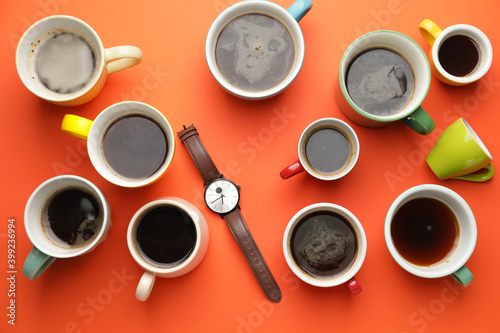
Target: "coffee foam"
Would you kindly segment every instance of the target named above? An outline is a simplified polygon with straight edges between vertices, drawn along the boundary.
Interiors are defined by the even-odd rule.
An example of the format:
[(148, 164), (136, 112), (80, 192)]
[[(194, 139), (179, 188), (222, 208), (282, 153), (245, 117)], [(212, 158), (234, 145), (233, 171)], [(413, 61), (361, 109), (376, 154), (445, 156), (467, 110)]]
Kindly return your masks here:
[(86, 87), (96, 74), (96, 70), (98, 61), (97, 56), (97, 52), (94, 44), (77, 31), (73, 29), (59, 28), (47, 32), (33, 43), (30, 53), (29, 65), (33, 79), (53, 93), (58, 94), (71, 94), (79, 91)]

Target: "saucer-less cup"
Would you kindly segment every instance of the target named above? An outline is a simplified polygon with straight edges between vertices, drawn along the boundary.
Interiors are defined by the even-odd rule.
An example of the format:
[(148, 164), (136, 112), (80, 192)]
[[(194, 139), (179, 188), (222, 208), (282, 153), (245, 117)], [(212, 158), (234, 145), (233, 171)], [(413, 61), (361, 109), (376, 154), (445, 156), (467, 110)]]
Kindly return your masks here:
[[(92, 163), (96, 170), (107, 180), (119, 186), (126, 187), (139, 187), (149, 185), (161, 178), (172, 162), (175, 150), (175, 140), (171, 126), (163, 114), (153, 107), (144, 103), (132, 101), (125, 101), (110, 106), (101, 112), (93, 121), (76, 115), (68, 114), (64, 116), (61, 126), (62, 130), (74, 136), (87, 140), (87, 147), (89, 156)], [(158, 169), (148, 176), (140, 178), (132, 178), (124, 176), (116, 171), (108, 162), (103, 149), (103, 143), (105, 135), (113, 124), (119, 120), (128, 117), (143, 117), (151, 120), (160, 128), (164, 135), (167, 147), (166, 156)], [(140, 143), (130, 143), (131, 147), (141, 148)], [(134, 160), (133, 163), (140, 163), (140, 160)], [(145, 139), (149, 136), (145, 136), (137, 139)], [(142, 156), (142, 150), (137, 153)]]
[[(33, 248), (26, 259), (23, 268), (23, 273), (28, 279), (33, 280), (37, 279), (57, 258), (69, 258), (83, 255), (92, 251), (105, 239), (108, 230), (111, 224), (110, 215), (110, 208), (104, 194), (92, 183), (84, 178), (72, 175), (61, 175), (47, 180), (37, 187), (37, 189), (30, 196), (25, 207), (24, 216), (26, 233), (33, 244)], [(99, 218), (100, 228), (98, 232), (91, 241), (85, 243), (78, 247), (73, 247), (61, 246), (60, 240), (54, 235), (46, 230), (47, 226), (42, 223), (42, 218), (43, 212), (53, 194), (65, 189), (73, 189), (71, 188), (82, 189), (90, 194), (96, 201), (100, 208), (101, 217)]]
[[(283, 238), (283, 249), (285, 258), (288, 265), (294, 274), (303, 281), (311, 285), (319, 287), (332, 287), (345, 284), (352, 294), (358, 294), (362, 289), (360, 285), (355, 278), (355, 274), (359, 271), (365, 259), (367, 248), (367, 239), (363, 228), (356, 216), (344, 207), (330, 203), (316, 203), (303, 208), (295, 214), (289, 222), (285, 230)], [(341, 271), (333, 275), (319, 277), (308, 271), (300, 265), (297, 259), (293, 256), (292, 242), (295, 232), (302, 222), (312, 215), (322, 213), (339, 215), (346, 222), (354, 235), (356, 247), (352, 261)], [(320, 238), (317, 242), (318, 244), (316, 253), (327, 252), (329, 247), (338, 246), (330, 241), (334, 236), (327, 234), (335, 231), (326, 231), (322, 230)]]
[[(343, 113), (350, 119), (360, 125), (368, 127), (380, 127), (401, 120), (412, 129), (418, 133), (425, 135), (430, 133), (434, 129), (435, 125), (432, 119), (421, 106), (426, 96), (430, 86), (431, 78), (429, 63), (425, 54), (417, 43), (405, 35), (394, 31), (380, 30), (367, 33), (354, 41), (345, 52), (340, 63), (338, 80), (336, 80), (335, 95), (338, 105)], [(354, 59), (361, 54), (369, 50), (382, 48), (394, 52), (404, 59), (412, 68), (415, 79), (415, 85), (412, 97), (403, 107), (393, 114), (385, 116), (369, 113), (359, 107), (353, 100), (348, 92), (346, 82), (349, 66)]]
[[(315, 178), (323, 180), (333, 180), (341, 178), (351, 171), (358, 159), (360, 148), (359, 140), (354, 130), (345, 122), (339, 119), (333, 118), (323, 118), (315, 121), (308, 125), (299, 138), (298, 147), (298, 160), (285, 168), (281, 171), (280, 175), (283, 179), (287, 179), (300, 173), (305, 171)], [(336, 135), (329, 138), (321, 143), (320, 150), (322, 156), (318, 156), (316, 151), (316, 156), (308, 155), (309, 139), (311, 139), (315, 133), (325, 129), (329, 130)], [(318, 165), (329, 171), (318, 170)], [(337, 159), (333, 158), (335, 155)]]
[[(65, 15), (55, 15), (44, 18), (35, 23), (24, 33), (19, 42), (16, 53), (16, 64), (18, 73), (24, 85), (34, 94), (47, 101), (60, 105), (70, 106), (83, 104), (94, 98), (102, 88), (108, 75), (133, 66), (141, 62), (143, 54), (139, 48), (132, 46), (121, 46), (105, 48), (98, 35), (88, 24), (77, 18)], [(61, 31), (71, 31), (87, 41), (91, 48), (94, 55), (95, 66), (91, 78), (82, 88), (70, 93), (58, 93), (49, 89), (38, 79), (34, 69), (34, 58), (47, 37)], [(76, 58), (74, 55), (69, 58)], [(57, 71), (57, 66), (53, 71)]]
[[(208, 246), (209, 238), (209, 231), (205, 219), (200, 211), (192, 204), (184, 199), (173, 197), (165, 197), (150, 202), (140, 208), (132, 218), (129, 224), (127, 234), (127, 241), (128, 247), (132, 256), (138, 265), (142, 267), (145, 271), (138, 284), (136, 291), (136, 298), (142, 301), (147, 300), (153, 288), (156, 277), (172, 278), (181, 276), (186, 274), (193, 270), (201, 261), (204, 257)], [(139, 231), (144, 221), (148, 214), (156, 210), (165, 208), (178, 210), (187, 215), (194, 228), (193, 232), (195, 239), (191, 252), (182, 260), (173, 264), (162, 263), (152, 260), (146, 253), (146, 246), (154, 249), (155, 247), (162, 248), (165, 252), (173, 249), (184, 241), (183, 239), (165, 240), (165, 242), (175, 242), (175, 244), (163, 244), (167, 246), (162, 247), (155, 244), (145, 244), (140, 242), (138, 237)], [(167, 224), (172, 221), (166, 220), (161, 221)]]
[[(431, 47), (429, 54), (429, 59), (432, 71), (438, 79), (444, 83), (455, 86), (465, 85), (476, 81), (486, 74), (492, 63), (493, 55), (493, 51), (491, 43), (486, 35), (480, 30), (472, 25), (462, 24), (453, 25), (443, 30), (440, 29), (438, 25), (431, 20), (425, 19), (419, 24), (419, 30), (426, 41)], [(462, 74), (449, 72), (445, 68), (457, 61), (466, 62), (473, 61), (471, 72)], [(451, 55), (450, 59), (445, 58), (443, 47), (445, 42), (450, 42), (448, 51)], [(465, 40), (459, 41), (452, 44), (450, 43), (452, 37), (457, 38), (459, 35), (471, 40), (468, 42)], [(469, 45), (471, 49), (466, 51), (464, 45)], [(472, 52), (469, 56), (469, 51)], [(473, 56), (473, 59), (468, 58)]]
[[(474, 250), (477, 238), (477, 230), (475, 218), (471, 209), (465, 200), (457, 193), (443, 186), (431, 184), (425, 184), (416, 186), (405, 191), (391, 204), (386, 216), (384, 230), (386, 244), (390, 253), (396, 262), (404, 269), (410, 273), (423, 278), (438, 278), (447, 276), (451, 276), (459, 283), (464, 286), (469, 285), (474, 277), (465, 265), (472, 254)], [(404, 258), (398, 251), (394, 244), (393, 235), (391, 231), (391, 227), (395, 214), (401, 206), (410, 201), (419, 198), (429, 198), (438, 200), (448, 206), (454, 214), (458, 223), (458, 235), (453, 248), (447, 256), (443, 259), (434, 264), (427, 266), (417, 265)]]
[(459, 118), (447, 127), (440, 136), (435, 144), (426, 157), (427, 163), (438, 178), (442, 180), (451, 178), (479, 182), (488, 181), (494, 174), (494, 169), (491, 163), (492, 157), (489, 151), (473, 129), (463, 118)]
[[(313, 3), (309, 0), (296, 0), (287, 10), (272, 2), (259, 0), (247, 0), (236, 3), (224, 10), (214, 21), (210, 28), (206, 39), (205, 50), (207, 64), (212, 74), (222, 87), (232, 94), (241, 98), (253, 100), (272, 97), (285, 89), (295, 78), (299, 72), (303, 63), (305, 50), (303, 34), (298, 23), (311, 8)], [(264, 81), (271, 79), (275, 75), (267, 75), (286, 62), (286, 58), (291, 61), (291, 65), (286, 75), (278, 82), (268, 85), (257, 87), (256, 82), (260, 84)], [(252, 15), (260, 15), (277, 22), (273, 23), (258, 21), (247, 23), (236, 23), (235, 19)], [(224, 74), (218, 61), (234, 65), (230, 74)], [(218, 40), (230, 40), (220, 47), (225, 51), (226, 55), (217, 57)], [(286, 36), (290, 35), (288, 41), (281, 35), (274, 37), (275, 30), (280, 25)], [(226, 30), (229, 37), (220, 38), (222, 33), (233, 21), (232, 31)], [(247, 84), (251, 84), (252, 88), (239, 84), (243, 81)], [(288, 57), (284, 56), (286, 48), (290, 50)]]

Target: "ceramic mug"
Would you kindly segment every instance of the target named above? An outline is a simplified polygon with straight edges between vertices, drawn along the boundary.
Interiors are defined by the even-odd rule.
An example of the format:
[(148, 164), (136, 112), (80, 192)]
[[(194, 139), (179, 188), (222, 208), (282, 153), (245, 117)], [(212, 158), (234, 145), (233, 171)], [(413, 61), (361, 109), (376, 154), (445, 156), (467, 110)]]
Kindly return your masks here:
[(443, 30), (440, 29), (438, 25), (429, 19), (425, 19), (419, 24), (419, 29), (423, 37), (431, 47), (429, 54), (429, 58), (433, 72), (439, 80), (447, 84), (457, 86), (465, 85), (476, 81), (486, 74), (491, 65), (493, 56), (493, 51), (491, 43), (488, 38), (482, 31), (475, 27), (470, 25), (462, 24), (453, 25)]
[[(194, 205), (183, 199), (174, 197), (165, 197), (148, 203), (139, 209), (132, 218), (129, 224), (127, 234), (127, 242), (130, 252), (136, 263), (145, 270), (136, 289), (136, 298), (144, 302), (148, 298), (152, 290), (156, 276), (168, 278), (179, 277), (193, 270), (201, 261), (205, 255), (208, 246), (209, 236), (208, 226), (202, 214)], [(170, 218), (162, 218), (160, 214), (155, 218), (155, 214), (162, 210), (173, 212)], [(182, 219), (183, 227), (189, 224), (190, 230), (180, 230), (178, 219)], [(160, 245), (154, 235), (164, 236)], [(187, 247), (186, 251), (179, 255), (176, 251)]]
[(285, 168), (281, 171), (280, 176), (284, 179), (289, 178), (301, 172), (305, 171), (314, 177), (323, 180), (333, 180), (341, 178), (351, 171), (356, 163), (359, 156), (360, 147), (358, 138), (354, 130), (345, 122), (339, 119), (333, 118), (323, 118), (313, 122), (304, 130), (299, 139), (298, 146), (298, 160)]
[[(425, 54), (417, 43), (410, 38), (398, 32), (385, 30), (380, 30), (367, 33), (354, 41), (345, 52), (340, 63), (338, 80), (336, 80), (335, 95), (338, 105), (343, 113), (350, 119), (360, 125), (370, 127), (379, 127), (400, 120), (418, 133), (425, 135), (431, 133), (435, 126), (432, 119), (421, 106), (427, 94), (431, 80), (429, 63)], [(386, 115), (371, 113), (364, 110), (354, 102), (347, 88), (347, 79), (351, 63), (359, 56), (374, 49), (383, 49), (399, 55), (410, 66), (414, 76), (414, 86), (413, 93), (407, 103), (393, 113)], [(370, 84), (370, 77), (374, 79), (376, 73), (366, 72), (365, 83), (370, 85), (375, 90), (366, 92), (365, 98), (374, 99), (374, 103), (378, 103), (378, 99), (371, 96), (386, 86), (376, 82)], [(380, 92), (388, 94), (390, 92), (382, 91)]]
[(426, 157), (427, 163), (438, 178), (442, 180), (451, 178), (479, 182), (488, 181), (494, 174), (494, 169), (491, 163), (492, 157), (489, 151), (469, 124), (463, 118), (459, 118), (447, 127), (440, 136)]
[[(206, 40), (205, 50), (207, 63), (212, 74), (222, 87), (232, 94), (238, 97), (251, 100), (269, 98), (283, 91), (295, 78), (299, 72), (303, 63), (305, 50), (303, 34), (298, 23), (311, 8), (313, 3), (309, 0), (296, 0), (287, 10), (276, 4), (268, 1), (256, 0), (247, 0), (236, 3), (224, 10), (214, 21), (209, 30)], [(250, 36), (245, 37), (243, 33)]]
[[(110, 208), (104, 194), (91, 182), (81, 177), (70, 175), (62, 175), (47, 180), (37, 187), (28, 200), (25, 208), (24, 215), (26, 233), (33, 244), (33, 248), (26, 259), (23, 268), (23, 273), (29, 280), (35, 280), (53, 263), (56, 258), (71, 258), (91, 252), (104, 240), (111, 224), (110, 215)], [(66, 234), (53, 230), (52, 223), (59, 223), (58, 217), (53, 215), (48, 211), (51, 203), (56, 199), (58, 194), (65, 195), (64, 190), (76, 190), (90, 196), (95, 203), (92, 219), (97, 224), (92, 227), (92, 232), (98, 231), (84, 241), (72, 239), (62, 239), (58, 236)], [(83, 201), (79, 199), (66, 199), (65, 205), (78, 205)], [(88, 220), (90, 215), (86, 215)]]
[[(110, 106), (101, 112), (93, 121), (76, 115), (68, 114), (64, 116), (61, 126), (62, 130), (77, 137), (87, 140), (87, 148), (90, 159), (94, 167), (105, 179), (119, 186), (128, 187), (139, 187), (149, 185), (161, 178), (170, 166), (175, 152), (175, 140), (171, 126), (163, 114), (153, 107), (144, 103), (132, 101), (125, 101)], [(120, 140), (124, 142), (129, 140), (128, 145), (119, 149), (123, 151), (123, 156), (116, 156), (111, 159), (111, 154), (120, 151), (111, 145), (109, 149), (109, 157), (105, 146), (107, 134), (116, 129), (114, 125), (121, 120), (134, 118), (133, 117), (141, 119), (148, 127), (137, 129), (131, 127), (122, 136), (128, 135), (128, 137), (117, 137), (109, 142)], [(146, 161), (150, 162), (151, 169), (143, 175), (131, 175), (132, 170), (125, 170), (132, 166), (138, 169), (147, 167)], [(162, 156), (153, 156), (148, 153), (159, 153), (160, 149), (166, 154)]]
[[(474, 250), (477, 238), (477, 229), (474, 215), (471, 209), (465, 200), (455, 192), (445, 187), (432, 184), (424, 184), (409, 189), (402, 193), (391, 205), (387, 213), (384, 227), (385, 241), (390, 253), (396, 262), (404, 269), (414, 275), (426, 278), (438, 278), (451, 275), (455, 280), (463, 286), (469, 285), (473, 278), (472, 274), (465, 265), (472, 254)], [(449, 208), (456, 219), (458, 234), (455, 238), (454, 243), (451, 250), (446, 254), (444, 258), (430, 265), (422, 265), (416, 264), (401, 255), (394, 242), (394, 235), (391, 229), (394, 220), (394, 216), (403, 205), (414, 199), (428, 198), (437, 200)], [(426, 229), (425, 236), (432, 235), (433, 230), (439, 230), (439, 227), (428, 225), (422, 225)], [(420, 230), (414, 229), (412, 235), (413, 239)], [(431, 211), (425, 212), (429, 214), (433, 214)], [(427, 209), (427, 207), (422, 207), (419, 209)], [(442, 219), (441, 214), (439, 218)]]
[[(100, 92), (108, 75), (136, 65), (142, 61), (142, 53), (139, 48), (132, 46), (123, 46), (104, 48), (102, 42), (97, 34), (88, 24), (77, 18), (65, 15), (53, 15), (45, 18), (35, 23), (24, 33), (19, 42), (16, 53), (16, 65), (18, 73), (24, 85), (34, 94), (47, 101), (61, 105), (70, 106), (82, 104), (91, 100)], [(53, 51), (49, 49), (47, 41), (51, 41), (49, 37), (66, 32), (66, 36), (73, 36), (75, 40), (68, 40), (62, 45), (54, 46)], [(61, 53), (62, 46), (70, 54), (66, 56)], [(39, 55), (42, 48), (46, 48), (43, 58)], [(86, 62), (76, 60), (84, 58), (83, 54), (88, 57)], [(39, 64), (45, 57), (47, 61), (43, 66)], [(61, 72), (72, 69), (71, 73)], [(78, 81), (74, 81), (76, 77), (80, 77)]]
[[(286, 262), (294, 274), (303, 281), (311, 285), (321, 287), (330, 287), (345, 284), (353, 294), (358, 294), (362, 290), (360, 285), (355, 278), (355, 274), (359, 271), (365, 259), (367, 248), (367, 239), (363, 228), (356, 216), (344, 207), (330, 203), (316, 203), (303, 208), (294, 215), (286, 227), (283, 238), (283, 249)], [(347, 257), (334, 259), (339, 266), (336, 272), (331, 270), (332, 274), (318, 274), (310, 267), (319, 266), (315, 264), (307, 267), (304, 263), (306, 255), (297, 248), (296, 242), (304, 242), (309, 248), (314, 247), (309, 251), (312, 256), (323, 255), (322, 260), (331, 261), (329, 249), (338, 248), (343, 245), (341, 251), (345, 250)], [(310, 222), (314, 223), (312, 231), (315, 227), (318, 231), (316, 239), (301, 227)], [(309, 218), (319, 215), (326, 216), (324, 220), (316, 222)], [(349, 229), (354, 239), (349, 240), (349, 245), (346, 240), (346, 236), (350, 237), (345, 231)], [(339, 234), (344, 234), (344, 240), (338, 240)], [(340, 221), (342, 229), (336, 229), (339, 225), (334, 221)]]

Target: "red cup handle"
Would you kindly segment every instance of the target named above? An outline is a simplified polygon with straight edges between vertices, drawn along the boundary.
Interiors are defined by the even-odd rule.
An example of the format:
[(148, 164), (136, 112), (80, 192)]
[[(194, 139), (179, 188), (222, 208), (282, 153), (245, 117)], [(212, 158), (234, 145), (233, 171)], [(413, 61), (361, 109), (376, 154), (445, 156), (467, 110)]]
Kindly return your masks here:
[(299, 160), (296, 161), (296, 162), (290, 165), (284, 169), (280, 172), (280, 175), (282, 179), (287, 179), (299, 173), (304, 171), (304, 169)]
[(352, 278), (346, 282), (346, 284), (352, 294), (356, 295), (362, 291), (362, 289), (360, 285), (354, 277)]

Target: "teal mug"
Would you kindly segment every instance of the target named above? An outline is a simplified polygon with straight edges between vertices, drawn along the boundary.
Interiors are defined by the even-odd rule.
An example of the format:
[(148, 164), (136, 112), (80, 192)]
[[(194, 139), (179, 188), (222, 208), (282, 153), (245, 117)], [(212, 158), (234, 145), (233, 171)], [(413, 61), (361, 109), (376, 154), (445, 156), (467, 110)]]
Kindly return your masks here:
[(33, 244), (33, 248), (27, 257), (23, 266), (23, 274), (30, 280), (35, 280), (58, 258), (69, 258), (85, 254), (95, 249), (105, 238), (111, 224), (110, 215), (110, 207), (103, 193), (91, 182), (81, 177), (70, 175), (62, 175), (47, 180), (40, 185), (31, 195), (27, 202), (24, 213), (25, 227), (28, 236)]

